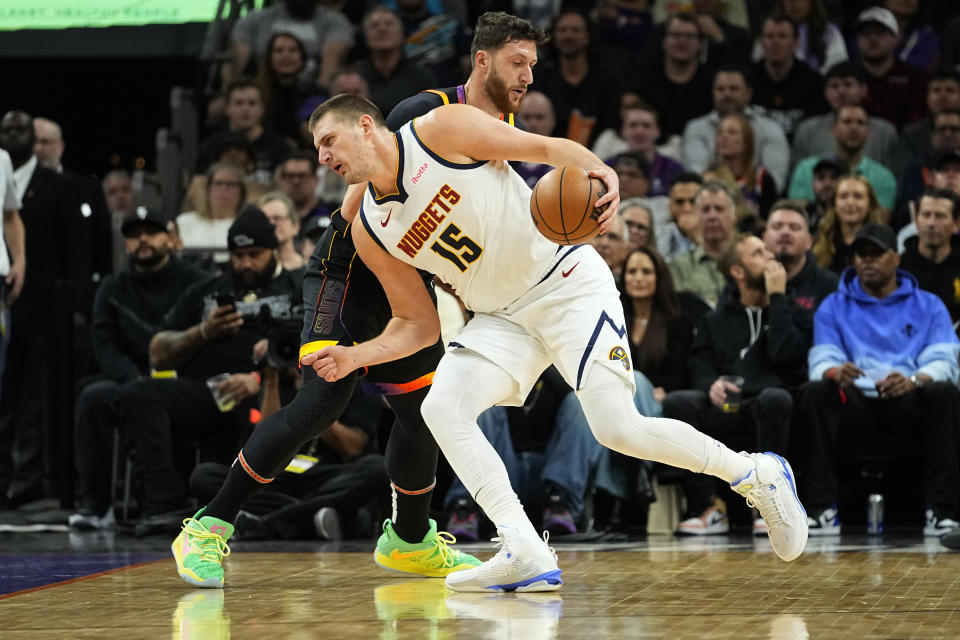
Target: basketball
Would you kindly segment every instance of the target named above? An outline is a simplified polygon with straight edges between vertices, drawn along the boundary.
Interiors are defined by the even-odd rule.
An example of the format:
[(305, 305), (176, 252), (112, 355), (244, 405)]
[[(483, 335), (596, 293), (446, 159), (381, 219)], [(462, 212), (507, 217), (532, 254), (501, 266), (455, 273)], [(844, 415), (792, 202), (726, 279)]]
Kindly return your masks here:
[(560, 167), (552, 170), (542, 177), (534, 187), (531, 195), (530, 208), (534, 222), (539, 232), (548, 239), (562, 245), (578, 244), (589, 240), (598, 234), (599, 228), (597, 221), (603, 210), (594, 207), (595, 202), (606, 192), (602, 181), (589, 176), (586, 170), (578, 167)]

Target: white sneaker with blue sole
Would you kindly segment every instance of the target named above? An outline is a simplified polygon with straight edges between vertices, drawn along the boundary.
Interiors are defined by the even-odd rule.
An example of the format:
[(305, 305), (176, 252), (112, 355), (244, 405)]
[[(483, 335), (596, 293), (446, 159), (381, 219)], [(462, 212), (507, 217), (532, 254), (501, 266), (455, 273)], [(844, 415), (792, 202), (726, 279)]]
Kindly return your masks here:
[(755, 467), (748, 475), (731, 485), (732, 489), (745, 497), (748, 505), (757, 509), (767, 525), (768, 536), (775, 553), (784, 561), (792, 561), (801, 555), (806, 545), (808, 534), (808, 524), (806, 512), (798, 498), (794, 474), (788, 462), (780, 456), (772, 452), (745, 454), (755, 462)]
[(477, 567), (451, 573), (445, 578), (447, 587), (455, 591), (466, 592), (494, 592), (505, 591), (528, 592), (553, 591), (560, 589), (563, 583), (555, 552), (547, 544), (547, 533), (543, 540), (536, 538), (528, 541), (515, 527), (502, 525), (497, 528), (498, 536), (492, 540), (499, 543), (500, 549), (494, 557)]

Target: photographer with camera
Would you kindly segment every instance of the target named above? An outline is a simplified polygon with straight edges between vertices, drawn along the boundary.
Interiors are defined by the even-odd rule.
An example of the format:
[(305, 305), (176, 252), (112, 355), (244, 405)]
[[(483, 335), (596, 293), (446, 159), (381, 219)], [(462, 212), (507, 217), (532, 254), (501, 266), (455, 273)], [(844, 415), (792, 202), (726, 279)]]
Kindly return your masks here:
[(265, 339), (278, 318), (290, 317), (300, 298), (302, 271), (286, 272), (278, 260), (276, 234), (264, 212), (248, 204), (228, 230), (229, 268), (222, 274), (208, 278), (186, 289), (164, 318), (165, 329), (152, 338), (149, 349), (150, 363), (154, 370), (176, 370), (176, 377), (139, 380), (124, 386), (119, 401), (133, 451), (135, 472), (143, 487), (143, 520), (137, 528), (141, 534), (173, 525), (189, 513), (186, 480), (175, 466), (174, 447), (179, 442), (204, 445), (206, 458), (230, 460), (250, 428), (250, 409), (256, 408), (262, 380), (253, 356), (255, 343)]

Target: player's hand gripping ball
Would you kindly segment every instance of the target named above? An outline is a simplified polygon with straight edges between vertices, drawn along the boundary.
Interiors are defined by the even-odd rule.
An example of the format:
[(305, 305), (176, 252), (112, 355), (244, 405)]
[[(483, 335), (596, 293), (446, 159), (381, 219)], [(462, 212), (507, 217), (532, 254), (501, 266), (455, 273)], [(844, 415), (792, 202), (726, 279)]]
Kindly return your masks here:
[(530, 201), (530, 208), (533, 219), (539, 232), (548, 239), (562, 245), (580, 244), (589, 240), (599, 233), (598, 219), (608, 205), (596, 209), (595, 202), (607, 192), (603, 183), (599, 178), (591, 178), (585, 169), (567, 166), (553, 169), (541, 178), (533, 188)]

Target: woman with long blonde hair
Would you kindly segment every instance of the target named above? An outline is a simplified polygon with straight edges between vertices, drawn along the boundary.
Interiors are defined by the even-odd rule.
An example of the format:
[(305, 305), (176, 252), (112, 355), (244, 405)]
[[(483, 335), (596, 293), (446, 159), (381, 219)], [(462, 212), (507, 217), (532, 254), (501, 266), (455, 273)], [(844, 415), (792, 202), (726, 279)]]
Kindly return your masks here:
[(852, 264), (853, 256), (852, 245), (858, 230), (868, 222), (882, 223), (884, 219), (884, 212), (870, 183), (864, 176), (857, 174), (849, 174), (839, 179), (833, 204), (818, 225), (818, 236), (813, 248), (813, 252), (819, 265), (839, 274), (848, 266)]

